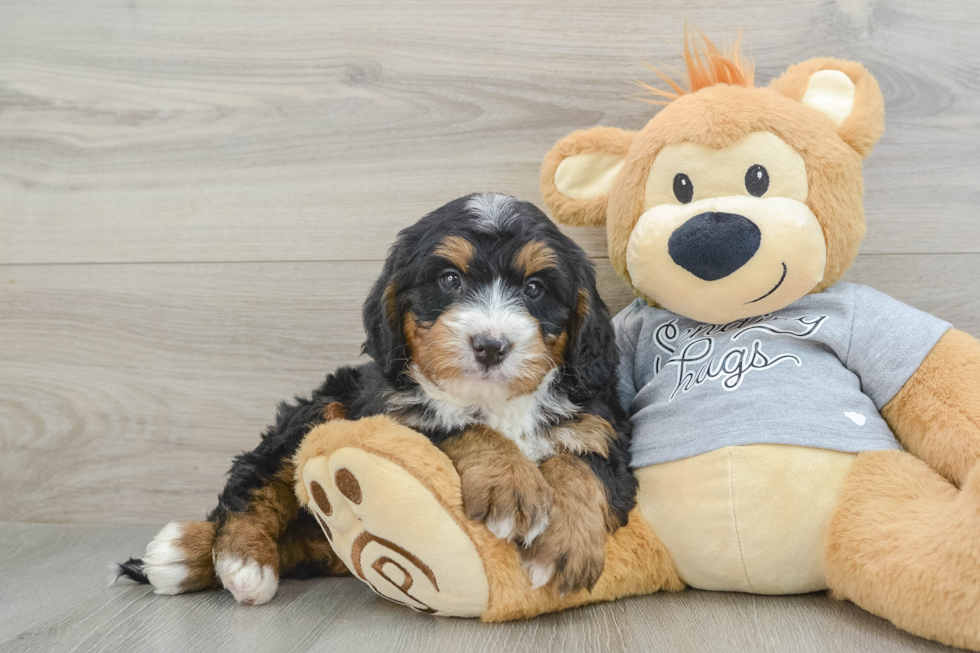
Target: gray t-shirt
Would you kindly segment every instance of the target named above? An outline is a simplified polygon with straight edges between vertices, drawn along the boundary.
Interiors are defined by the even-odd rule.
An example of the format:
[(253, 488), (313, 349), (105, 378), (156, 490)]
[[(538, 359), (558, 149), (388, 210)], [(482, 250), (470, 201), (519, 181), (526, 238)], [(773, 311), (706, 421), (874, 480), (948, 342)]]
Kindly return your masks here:
[(809, 295), (776, 312), (723, 325), (704, 324), (636, 300), (613, 319), (621, 352), (619, 394), (633, 424), (632, 466), (639, 467), (695, 456), (727, 446), (764, 443), (794, 445), (850, 452), (901, 448), (879, 412), (898, 392), (951, 325), (867, 287), (840, 282), (823, 292)]

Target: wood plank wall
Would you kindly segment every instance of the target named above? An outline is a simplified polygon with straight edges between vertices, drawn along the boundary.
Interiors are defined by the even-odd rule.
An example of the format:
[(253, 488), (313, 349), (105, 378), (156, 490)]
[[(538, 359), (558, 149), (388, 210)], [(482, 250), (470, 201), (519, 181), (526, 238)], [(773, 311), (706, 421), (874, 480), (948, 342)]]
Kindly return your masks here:
[[(628, 98), (631, 78), (652, 79), (639, 60), (679, 66), (678, 46), (685, 17), (719, 40), (729, 42), (740, 25), (762, 84), (793, 62), (824, 55), (861, 60), (877, 75), (887, 103), (887, 132), (866, 165), (868, 236), (849, 279), (878, 288), (980, 336), (980, 122), (980, 6), (971, 0), (895, 2), (828, 0), (761, 0), (742, 4), (677, 0), (489, 2), (310, 2), (306, 0), (5, 0), (0, 6), (0, 521), (153, 523), (201, 516), (212, 504), (233, 453), (253, 446), (280, 398), (312, 388), (331, 367), (356, 361), (360, 341), (359, 306), (396, 231), (452, 197), (479, 190), (506, 192), (538, 203), (538, 161), (557, 139), (572, 130), (600, 124), (639, 129), (656, 109)], [(619, 310), (631, 297), (608, 265), (601, 231), (569, 230), (596, 260), (608, 304)]]

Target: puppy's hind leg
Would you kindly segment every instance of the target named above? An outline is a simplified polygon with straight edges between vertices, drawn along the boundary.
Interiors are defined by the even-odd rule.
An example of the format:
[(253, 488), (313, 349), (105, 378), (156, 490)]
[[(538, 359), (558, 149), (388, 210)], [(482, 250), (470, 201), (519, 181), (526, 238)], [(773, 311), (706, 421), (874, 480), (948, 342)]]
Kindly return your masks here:
[(133, 558), (118, 566), (117, 573), (132, 580), (153, 585), (155, 593), (168, 595), (219, 588), (220, 584), (215, 573), (212, 555), (212, 548), (215, 540), (216, 524), (208, 521), (169, 522), (148, 545), (142, 559)]
[(298, 504), (293, 488), (294, 467), (290, 461), (283, 461), (282, 467), (260, 487), (252, 490), (246, 510), (225, 513), (214, 542), (214, 567), (221, 584), (230, 591), (239, 603), (259, 605), (270, 601), (277, 591), (280, 572), (278, 540), (297, 515)]

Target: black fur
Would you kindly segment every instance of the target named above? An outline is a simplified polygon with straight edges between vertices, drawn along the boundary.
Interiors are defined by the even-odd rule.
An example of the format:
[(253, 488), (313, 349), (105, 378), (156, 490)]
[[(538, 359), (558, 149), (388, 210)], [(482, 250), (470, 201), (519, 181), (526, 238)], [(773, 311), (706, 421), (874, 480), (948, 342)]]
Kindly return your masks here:
[(148, 584), (149, 580), (143, 571), (143, 564), (141, 559), (131, 558), (125, 562), (117, 565), (117, 572), (118, 576), (124, 576), (139, 583)]
[[(359, 367), (343, 367), (328, 376), (312, 396), (281, 403), (274, 424), (266, 430), (258, 447), (235, 458), (225, 487), (208, 519), (222, 525), (228, 513), (247, 511), (252, 491), (264, 485), (297, 450), (307, 432), (324, 421), (327, 404), (338, 402), (345, 406), (347, 420), (385, 413), (416, 428), (437, 444), (463, 430), (434, 424), (430, 409), (422, 405), (392, 407), (390, 398), (419, 392), (418, 385), (406, 372), (411, 359), (401, 321), (409, 311), (423, 321), (432, 321), (455, 300), (439, 290), (434, 280), (447, 269), (446, 261), (432, 255), (441, 240), (449, 235), (460, 235), (475, 245), (475, 257), (465, 280), (475, 289), (499, 278), (523, 288), (523, 272), (514, 269), (513, 261), (518, 249), (532, 240), (542, 240), (557, 254), (558, 266), (537, 275), (548, 290), (542, 300), (525, 302), (527, 310), (539, 321), (543, 336), (568, 332), (569, 341), (555, 387), (581, 409), (580, 414), (592, 414), (611, 423), (619, 436), (612, 444), (608, 458), (593, 454), (583, 456), (606, 489), (611, 512), (622, 525), (635, 502), (636, 482), (629, 466), (630, 426), (616, 395), (617, 348), (609, 311), (597, 293), (595, 270), (581, 249), (532, 204), (511, 199), (508, 217), (490, 229), (466, 209), (470, 196), (454, 200), (400, 232), (363, 307), (363, 323), (367, 336), (362, 351), (371, 359)], [(119, 565), (119, 573), (140, 582), (147, 582), (138, 558)], [(292, 572), (303, 576), (317, 573), (321, 568), (313, 561)], [(578, 315), (579, 292), (585, 289), (588, 309), (584, 316)], [(302, 510), (299, 518), (311, 518)]]

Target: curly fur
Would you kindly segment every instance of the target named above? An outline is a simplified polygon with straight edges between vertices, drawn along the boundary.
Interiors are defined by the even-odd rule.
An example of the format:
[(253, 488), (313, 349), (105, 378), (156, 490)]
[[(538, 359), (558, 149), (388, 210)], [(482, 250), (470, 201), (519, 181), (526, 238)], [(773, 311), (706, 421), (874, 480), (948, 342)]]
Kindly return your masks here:
[[(215, 525), (215, 558), (228, 554), (239, 560), (250, 546), (235, 533), (248, 533), (262, 565), (281, 576), (335, 572), (344, 569), (330, 551), (309, 541), (309, 531), (317, 526), (309, 512), (299, 509), (294, 493), (282, 491), (300, 443), (311, 429), (341, 415), (351, 420), (386, 414), (420, 432), (436, 445), (466, 432), (473, 424), (494, 423), (496, 404), (480, 405), (450, 414), (434, 393), (451, 395), (463, 379), (427, 377), (417, 364), (422, 345), (444, 357), (453, 357), (443, 342), (433, 337), (421, 344), (417, 330), (435, 331), (433, 325), (481, 292), (504, 292), (511, 286), (521, 289), (532, 261), (534, 277), (547, 286), (548, 301), (524, 300), (521, 313), (538, 331), (532, 351), (550, 367), (531, 387), (523, 408), (532, 416), (516, 423), (526, 432), (519, 434), (545, 450), (560, 453), (548, 435), (553, 429), (579, 422), (584, 416), (609, 425), (613, 437), (594, 450), (583, 444), (579, 454), (603, 489), (611, 524), (624, 525), (635, 502), (636, 483), (629, 468), (629, 425), (615, 395), (617, 352), (609, 312), (597, 293), (594, 269), (582, 250), (533, 205), (506, 196), (483, 194), (456, 199), (400, 232), (362, 309), (366, 339), (362, 350), (371, 360), (357, 367), (343, 367), (328, 376), (312, 395), (281, 403), (276, 419), (254, 450), (236, 456), (217, 506), (206, 519)], [(454, 300), (439, 292), (436, 280), (449, 264), (465, 277), (468, 293)], [(148, 582), (138, 558), (119, 566), (119, 573), (139, 582)], [(526, 384), (510, 385), (511, 391), (523, 392)], [(214, 577), (211, 561), (202, 561)], [(210, 585), (198, 583), (187, 591)]]

